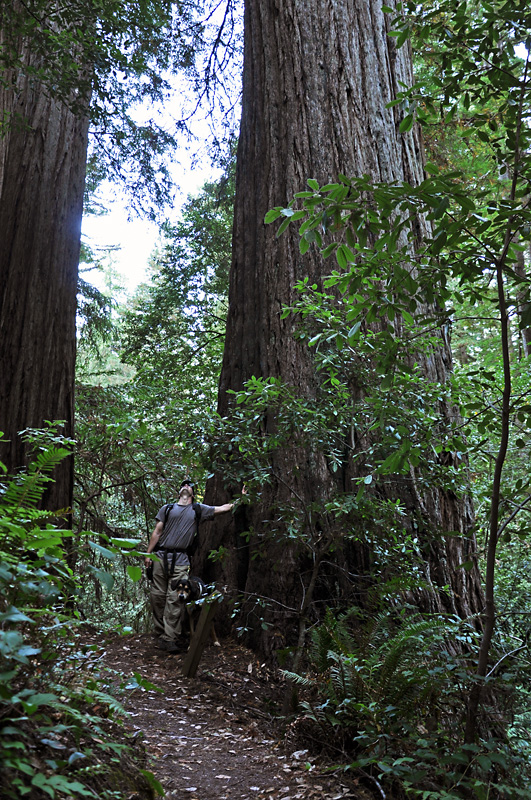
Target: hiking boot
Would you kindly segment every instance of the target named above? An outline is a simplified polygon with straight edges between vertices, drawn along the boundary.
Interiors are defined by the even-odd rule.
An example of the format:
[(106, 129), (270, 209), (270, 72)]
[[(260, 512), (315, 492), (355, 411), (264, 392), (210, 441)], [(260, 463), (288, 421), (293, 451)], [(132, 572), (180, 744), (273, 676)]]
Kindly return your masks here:
[(166, 647), (166, 651), (171, 654), (184, 653), (188, 650), (188, 640), (184, 637), (180, 637), (173, 642), (168, 642)]

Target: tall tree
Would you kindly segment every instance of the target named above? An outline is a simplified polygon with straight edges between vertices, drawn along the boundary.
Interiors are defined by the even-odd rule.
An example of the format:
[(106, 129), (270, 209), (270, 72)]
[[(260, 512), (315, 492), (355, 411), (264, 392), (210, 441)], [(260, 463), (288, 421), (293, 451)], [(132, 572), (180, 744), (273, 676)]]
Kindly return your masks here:
[[(0, 446), (0, 458), (11, 471), (27, 465), (26, 446), (17, 433), (25, 428), (42, 426), (45, 420), (64, 420), (64, 434), (72, 434), (74, 378), (76, 293), (83, 193), (89, 120), (93, 123), (94, 140), (106, 159), (106, 175), (128, 176), (136, 204), (148, 207), (167, 199), (168, 171), (161, 154), (176, 143), (172, 136), (152, 121), (143, 126), (131, 118), (131, 106), (144, 101), (167, 100), (169, 70), (185, 69), (195, 77), (194, 46), (205, 47), (201, 25), (193, 22), (196, 3), (179, 4), (178, 15), (171, 0), (149, 0), (145, 3), (79, 0), (64, 4), (49, 0), (7, 0), (0, 4), (0, 149), (0, 330), (1, 352), (0, 427), (6, 438)], [(72, 504), (72, 464), (66, 461), (46, 502), (49, 507), (64, 508)]]
[[(342, 174), (349, 176), (367, 175), (374, 181), (419, 183), (423, 178), (423, 151), (418, 127), (400, 124), (408, 113), (397, 105), (388, 107), (403, 86), (412, 83), (411, 51), (408, 45), (397, 49), (395, 38), (389, 37), (390, 17), (379, 0), (335, 4), (247, 0), (245, 8), (242, 116), (237, 162), (234, 235), (225, 354), (220, 383), (219, 414), (230, 415), (231, 397), (251, 376), (280, 377), (290, 386), (297, 387), (310, 402), (316, 396), (318, 381), (308, 348), (294, 337), (294, 319), (280, 315), (283, 305), (293, 303), (295, 282), (307, 276), (318, 285), (328, 271), (319, 255), (310, 250), (301, 256), (297, 232), (276, 236), (272, 226), (263, 226), (264, 214), (274, 206), (283, 205), (313, 177), (322, 186)], [(323, 508), (312, 523), (319, 537), (336, 524), (323, 509), (336, 493), (348, 489), (355, 474), (349, 466), (334, 475), (324, 455), (292, 444), (273, 455), (272, 482), (262, 492), (259, 502), (246, 509), (235, 528), (250, 531), (249, 547), (235, 540), (231, 520), (213, 522), (203, 544), (202, 557), (211, 549), (224, 548), (225, 556), (217, 573), (232, 590), (273, 599), (266, 626), (255, 625), (254, 642), (267, 653), (284, 641), (289, 607), (305, 610), (315, 583), (315, 562), (302, 562), (297, 547), (278, 534), (283, 526), (281, 509), (297, 497), (304, 508)], [(400, 499), (406, 511), (405, 531), (415, 529), (423, 543), (425, 559), (424, 579), (431, 590), (417, 593), (417, 602), (425, 608), (467, 615), (476, 612), (481, 593), (477, 568), (467, 572), (460, 567), (474, 552), (472, 508), (470, 502), (440, 488), (426, 490), (412, 478), (378, 487), (381, 494)], [(427, 379), (443, 384), (452, 365), (448, 343), (441, 334), (438, 346), (421, 361)], [(355, 574), (367, 568), (367, 550), (346, 546), (343, 567)], [(218, 472), (208, 486), (206, 501), (222, 496), (224, 475)], [(265, 412), (261, 423), (265, 432), (275, 432), (275, 414)], [(441, 415), (450, 421), (454, 411), (443, 403)], [(264, 549), (262, 543), (272, 529), (277, 532)], [(423, 221), (418, 220), (415, 235), (421, 239)], [(329, 551), (319, 550), (317, 559), (329, 558)], [(463, 536), (445, 537), (440, 534), (457, 531)]]
[[(0, 426), (7, 440), (0, 444), (0, 458), (11, 471), (27, 464), (27, 446), (18, 434), (23, 429), (43, 426), (46, 420), (64, 420), (63, 434), (73, 436), (73, 412), (77, 275), (89, 119), (86, 98), (84, 111), (74, 111), (63, 99), (54, 99), (34, 74), (42, 65), (40, 58), (31, 55), (28, 40), (20, 41), (20, 57), (25, 69), (12, 68), (0, 87), (0, 107), (3, 123), (0, 141), (0, 283), (0, 335), (1, 347)], [(49, 508), (65, 508), (70, 505), (72, 488), (72, 462), (68, 458), (60, 466), (47, 501)]]

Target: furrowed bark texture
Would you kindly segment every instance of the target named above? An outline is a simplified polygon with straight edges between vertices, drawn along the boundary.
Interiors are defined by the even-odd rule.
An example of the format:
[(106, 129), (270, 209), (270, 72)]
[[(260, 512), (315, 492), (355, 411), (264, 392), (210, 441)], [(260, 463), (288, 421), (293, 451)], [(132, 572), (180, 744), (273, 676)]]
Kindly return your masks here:
[[(45, 420), (65, 420), (62, 430), (67, 436), (73, 436), (76, 298), (88, 125), (88, 118), (75, 116), (65, 105), (53, 100), (37, 80), (21, 75), (8, 87), (0, 88), (0, 118), (5, 123), (0, 140), (0, 427), (8, 441), (0, 445), (0, 458), (11, 472), (25, 466), (28, 454), (18, 432), (28, 427), (42, 427)], [(52, 510), (71, 506), (73, 469), (69, 458), (59, 466), (54, 475), (56, 482), (47, 493), (46, 506)]]
[[(245, 10), (245, 37), (242, 117), (238, 152), (233, 252), (225, 353), (220, 383), (219, 412), (229, 412), (230, 390), (238, 390), (250, 376), (279, 376), (311, 398), (317, 384), (309, 351), (293, 338), (293, 320), (281, 318), (281, 307), (295, 300), (294, 283), (307, 275), (316, 282), (332, 268), (312, 250), (301, 257), (296, 224), (277, 240), (275, 225), (263, 225), (264, 214), (273, 206), (286, 205), (295, 192), (307, 189), (306, 179), (313, 177), (322, 185), (335, 180), (340, 172), (352, 177), (367, 174), (376, 181), (406, 181), (415, 185), (423, 179), (423, 150), (417, 129), (402, 135), (398, 129), (403, 114), (397, 108), (385, 109), (403, 84), (412, 82), (411, 56), (406, 45), (398, 51), (387, 34), (389, 19), (378, 0), (346, 0), (340, 3), (327, 0), (247, 0)], [(281, 478), (265, 491), (261, 503), (245, 509), (233, 520), (219, 517), (205, 529), (199, 559), (207, 572), (206, 553), (222, 544), (229, 549), (223, 564), (210, 572), (232, 590), (272, 598), (268, 630), (256, 627), (252, 643), (268, 655), (287, 640), (293, 617), (302, 606), (311, 563), (303, 568), (296, 548), (268, 543), (266, 553), (260, 551), (261, 536), (274, 527), (282, 530), (282, 519), (275, 509), (292, 500), (295, 492), (307, 504), (329, 500), (338, 488), (323, 456), (294, 448), (275, 455), (274, 472)], [(433, 586), (451, 586), (447, 593), (428, 591), (416, 599), (425, 608), (453, 611), (463, 616), (477, 611), (481, 593), (477, 570), (467, 573), (456, 568), (470, 557), (470, 540), (454, 538), (427, 545), (426, 577)], [(409, 511), (423, 518), (426, 530), (470, 532), (474, 519), (470, 503), (441, 492), (424, 493), (414, 482), (397, 484), (382, 491), (401, 498)], [(444, 383), (451, 364), (450, 348), (442, 339), (440, 349), (424, 364), (427, 377)], [(343, 567), (351, 573), (363, 573), (367, 567), (367, 554), (352, 550)], [(206, 502), (220, 502), (227, 493), (219, 473), (208, 484)], [(238, 535), (244, 529), (254, 530), (248, 547)], [(317, 524), (321, 530), (334, 523), (323, 514)], [(265, 419), (265, 429), (274, 429), (274, 419)]]

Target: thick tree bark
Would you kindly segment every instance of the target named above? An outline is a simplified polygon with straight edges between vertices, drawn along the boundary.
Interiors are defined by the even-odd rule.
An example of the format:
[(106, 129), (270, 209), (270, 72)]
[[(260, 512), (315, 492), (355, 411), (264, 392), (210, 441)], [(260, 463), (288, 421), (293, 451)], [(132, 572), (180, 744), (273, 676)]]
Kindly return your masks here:
[[(30, 78), (19, 72), (10, 85), (0, 87), (0, 113), (3, 125), (0, 146), (0, 428), (8, 440), (0, 445), (0, 458), (11, 472), (24, 467), (28, 456), (27, 449), (17, 432), (30, 427), (42, 427), (45, 421), (63, 420), (62, 433), (73, 436), (74, 375), (76, 335), (76, 297), (88, 125), (88, 117), (76, 116), (63, 104), (53, 100), (35, 78)], [(47, 493), (46, 506), (52, 510), (71, 506), (73, 473), (71, 460), (67, 460), (55, 471), (56, 482)]]
[[(397, 107), (385, 108), (404, 84), (412, 84), (411, 56), (406, 45), (397, 52), (393, 39), (387, 36), (390, 16), (383, 13), (380, 0), (346, 0), (342, 3), (293, 0), (246, 0), (242, 118), (238, 151), (233, 249), (225, 354), (220, 382), (219, 411), (224, 415), (230, 411), (230, 390), (238, 390), (250, 376), (279, 376), (311, 398), (315, 394), (316, 380), (311, 353), (293, 337), (293, 319), (281, 319), (281, 307), (295, 300), (294, 283), (307, 275), (316, 282), (331, 269), (314, 250), (301, 257), (296, 226), (277, 239), (274, 225), (263, 225), (264, 214), (273, 206), (286, 205), (296, 192), (307, 188), (307, 178), (315, 178), (321, 185), (335, 180), (340, 172), (352, 177), (367, 174), (375, 181), (405, 181), (416, 185), (423, 179), (423, 155), (419, 131), (398, 132), (402, 114)], [(267, 631), (256, 624), (253, 643), (266, 654), (293, 638), (291, 625), (299, 610), (308, 605), (305, 596), (312, 571), (311, 559), (302, 562), (297, 548), (269, 542), (265, 555), (259, 550), (263, 535), (283, 523), (276, 510), (297, 495), (305, 507), (331, 499), (338, 488), (323, 455), (293, 448), (275, 455), (274, 472), (279, 479), (264, 491), (260, 504), (247, 508), (233, 520), (218, 518), (205, 532), (199, 557), (205, 572), (207, 551), (222, 544), (229, 549), (224, 562), (210, 573), (235, 591), (272, 598)], [(464, 616), (477, 611), (481, 593), (477, 569), (468, 573), (457, 567), (471, 556), (472, 539), (459, 537), (438, 541), (431, 535), (426, 538), (426, 578), (433, 586), (451, 586), (449, 593), (427, 592), (416, 600), (429, 610), (446, 609)], [(459, 531), (468, 535), (474, 522), (471, 504), (439, 491), (425, 492), (413, 481), (382, 488), (382, 492), (400, 498), (412, 516), (423, 520), (424, 533)], [(441, 339), (441, 346), (424, 365), (428, 378), (444, 382), (452, 363), (448, 343)], [(351, 573), (367, 573), (369, 554), (354, 547), (340, 566)], [(208, 486), (206, 502), (220, 502), (224, 495), (223, 476), (217, 473)], [(307, 523), (323, 532), (335, 523), (324, 515)], [(253, 529), (248, 547), (237, 533)], [(266, 419), (264, 425), (272, 429), (275, 419)]]

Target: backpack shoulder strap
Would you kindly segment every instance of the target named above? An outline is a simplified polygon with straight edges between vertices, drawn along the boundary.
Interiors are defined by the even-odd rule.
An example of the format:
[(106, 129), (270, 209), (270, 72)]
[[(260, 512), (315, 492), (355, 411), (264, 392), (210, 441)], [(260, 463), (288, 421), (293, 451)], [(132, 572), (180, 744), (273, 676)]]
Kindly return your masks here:
[(198, 503), (194, 502), (193, 507), (195, 514), (196, 529), (196, 533), (197, 533), (199, 525), (201, 518), (201, 505)]
[(165, 526), (170, 512), (174, 506), (174, 503), (170, 503), (165, 506), (163, 522), (163, 526)]
[[(197, 531), (201, 517), (201, 504), (193, 502), (192, 506), (195, 514), (196, 530)], [(163, 522), (163, 526), (165, 526), (170, 512), (173, 508), (175, 504), (171, 503), (164, 506)]]
[(198, 546), (198, 535), (199, 525), (201, 518), (201, 504), (194, 502), (193, 507), (195, 515), (195, 532), (194, 537), (190, 545), (187, 550), (187, 553), (189, 557), (193, 556)]

